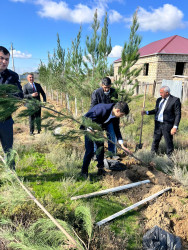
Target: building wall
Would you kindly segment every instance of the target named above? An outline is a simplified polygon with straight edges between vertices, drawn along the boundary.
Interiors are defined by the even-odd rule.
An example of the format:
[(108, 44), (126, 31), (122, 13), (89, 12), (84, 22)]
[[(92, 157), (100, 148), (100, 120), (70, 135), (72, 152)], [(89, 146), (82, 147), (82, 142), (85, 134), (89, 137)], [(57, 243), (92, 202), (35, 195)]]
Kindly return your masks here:
[(153, 56), (144, 57), (140, 58), (137, 62), (133, 68), (135, 67), (139, 68), (140, 67), (144, 68), (144, 64), (148, 63), (149, 64), (148, 75), (144, 75), (144, 71), (142, 70), (140, 73), (140, 74), (137, 79), (138, 79), (139, 82), (142, 82), (153, 83), (155, 79), (156, 81), (157, 75), (158, 61), (158, 57), (155, 55), (151, 55)]
[[(141, 82), (153, 83), (155, 79), (155, 81), (160, 81), (164, 79), (171, 80), (173, 80), (175, 74), (176, 66), (176, 62), (185, 62), (184, 72), (183, 74), (184, 76), (188, 76), (188, 55), (176, 55), (160, 54), (156, 54), (158, 55), (154, 55), (143, 57), (141, 57), (137, 62), (134, 67), (143, 67), (145, 63), (149, 63), (149, 68), (148, 75), (143, 75), (143, 69), (140, 73), (140, 74), (137, 79)], [(114, 65), (114, 79), (117, 80), (119, 79), (118, 68), (120, 65), (121, 67), (121, 62), (115, 62)]]
[(120, 76), (118, 72), (118, 70), (121, 65), (121, 61), (119, 62), (114, 62), (114, 80), (119, 80)]
[(175, 75), (176, 67), (176, 63), (179, 62), (183, 62), (185, 63), (184, 68), (183, 76), (187, 76), (188, 74), (188, 55), (167, 55), (163, 54), (165, 55), (158, 55), (158, 67), (157, 76), (156, 80), (159, 81), (163, 80), (161, 79), (173, 80)]

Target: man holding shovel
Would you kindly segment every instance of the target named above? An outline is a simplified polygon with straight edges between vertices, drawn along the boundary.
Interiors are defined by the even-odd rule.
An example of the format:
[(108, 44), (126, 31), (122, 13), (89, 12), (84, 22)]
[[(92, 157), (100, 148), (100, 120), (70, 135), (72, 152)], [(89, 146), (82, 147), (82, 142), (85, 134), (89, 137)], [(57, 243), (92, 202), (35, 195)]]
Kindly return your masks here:
[(175, 135), (177, 131), (178, 127), (181, 117), (181, 106), (180, 99), (174, 96), (170, 95), (170, 88), (167, 86), (163, 86), (160, 90), (160, 95), (161, 97), (157, 99), (155, 109), (148, 111), (144, 111), (144, 109), (141, 113), (143, 116), (144, 114), (151, 115), (155, 115), (155, 125), (153, 141), (151, 151), (157, 153), (160, 141), (162, 137), (163, 135), (165, 140), (166, 146), (166, 153), (169, 158), (170, 158), (174, 149), (173, 140), (173, 135)]
[[(121, 146), (124, 149), (129, 152), (130, 152), (123, 144), (123, 142), (119, 126), (120, 118), (128, 114), (129, 112), (129, 108), (126, 102), (119, 102), (115, 104), (112, 103), (108, 104), (98, 104), (96, 105), (88, 111), (85, 115), (85, 117), (90, 119), (91, 121), (97, 123), (105, 131), (107, 127), (110, 122), (112, 122), (113, 123), (114, 129), (118, 142)], [(81, 174), (81, 176), (87, 179), (88, 175), (88, 169), (89, 165), (94, 153), (94, 143), (89, 136), (89, 134), (85, 136), (85, 152)], [(95, 142), (99, 150), (97, 150), (97, 155), (98, 166), (97, 164), (98, 170), (98, 175), (103, 175), (105, 174), (104, 165), (104, 142), (102, 141), (96, 140)], [(83, 125), (79, 128), (82, 129), (86, 129), (90, 133), (95, 133), (94, 129), (91, 128), (93, 127), (87, 128)]]

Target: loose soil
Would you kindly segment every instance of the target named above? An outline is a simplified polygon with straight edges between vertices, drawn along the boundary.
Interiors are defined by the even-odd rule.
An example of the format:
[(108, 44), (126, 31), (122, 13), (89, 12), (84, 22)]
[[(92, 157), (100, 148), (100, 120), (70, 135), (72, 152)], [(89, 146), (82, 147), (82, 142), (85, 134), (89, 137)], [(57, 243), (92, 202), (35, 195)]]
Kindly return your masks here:
[[(156, 225), (165, 230), (177, 236), (181, 237), (184, 249), (188, 249), (188, 193), (181, 185), (181, 184), (169, 176), (159, 171), (155, 170), (149, 170), (145, 167), (137, 165), (129, 165), (125, 171), (117, 172), (111, 172), (104, 178), (104, 182), (107, 187), (112, 187), (116, 186), (123, 185), (133, 182), (142, 181), (148, 179), (150, 180), (150, 183), (141, 185), (137, 187), (132, 188), (125, 191), (132, 203), (136, 203), (168, 187), (172, 187), (172, 190), (165, 193), (144, 205), (137, 208), (141, 214), (140, 218), (140, 222), (143, 228), (143, 233), (144, 233), (152, 228)], [(126, 165), (126, 158), (122, 160)]]

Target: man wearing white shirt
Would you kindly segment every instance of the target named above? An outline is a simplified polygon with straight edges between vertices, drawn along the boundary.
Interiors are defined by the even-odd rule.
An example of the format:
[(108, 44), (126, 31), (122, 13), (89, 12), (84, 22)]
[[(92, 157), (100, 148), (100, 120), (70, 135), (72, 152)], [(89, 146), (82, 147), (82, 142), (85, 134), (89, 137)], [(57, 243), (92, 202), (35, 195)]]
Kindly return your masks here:
[[(108, 126), (109, 122), (112, 122), (114, 129), (118, 142), (121, 146), (123, 148), (128, 151), (129, 151), (123, 144), (123, 142), (120, 130), (119, 123), (120, 119), (119, 118), (128, 114), (129, 113), (129, 109), (128, 105), (124, 102), (119, 102), (115, 104), (114, 103), (106, 104), (101, 103), (96, 105), (89, 110), (84, 116), (90, 119), (94, 122), (100, 125), (103, 130), (106, 130), (107, 126)], [(87, 178), (88, 174), (88, 169), (92, 156), (93, 158), (94, 150), (94, 144), (92, 140), (90, 139), (88, 135), (86, 135), (85, 138), (85, 154), (84, 156), (82, 170), (81, 175), (85, 178)], [(104, 165), (104, 142), (102, 142), (98, 140), (95, 141), (98, 150), (96, 155), (98, 163), (97, 168), (98, 166), (98, 175), (102, 175), (105, 174)], [(88, 131), (92, 133), (93, 129), (95, 128), (87, 128), (87, 132)], [(79, 127), (82, 129), (86, 129), (84, 126)]]
[(166, 152), (168, 157), (170, 157), (174, 149), (173, 140), (173, 135), (175, 135), (177, 131), (181, 117), (181, 106), (180, 99), (174, 96), (170, 95), (170, 88), (167, 86), (163, 86), (160, 90), (160, 95), (161, 97), (157, 99), (155, 109), (148, 111), (142, 111), (141, 114), (144, 115), (144, 114), (151, 115), (155, 115), (155, 123), (154, 136), (151, 151), (157, 153), (160, 141), (162, 137), (163, 135), (165, 140), (166, 146)]

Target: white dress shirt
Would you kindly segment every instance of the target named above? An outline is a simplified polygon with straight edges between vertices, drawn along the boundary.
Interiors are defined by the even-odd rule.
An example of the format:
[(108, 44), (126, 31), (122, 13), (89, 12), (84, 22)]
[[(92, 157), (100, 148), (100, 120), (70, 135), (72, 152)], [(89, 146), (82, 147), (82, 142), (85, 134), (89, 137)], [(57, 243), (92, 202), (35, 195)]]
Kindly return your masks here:
[[(165, 99), (166, 99), (160, 112), (158, 116), (157, 122), (158, 121), (162, 123), (163, 123), (163, 116), (164, 110), (166, 106), (167, 102), (169, 98), (169, 96), (166, 98)], [(161, 100), (159, 104), (159, 108), (160, 106), (164, 99), (162, 99)], [(177, 129), (178, 127), (174, 125), (173, 127)], [(147, 116), (149, 113), (149, 111), (146, 111)]]
[[(110, 115), (108, 118), (104, 123), (106, 123), (110, 120), (114, 118), (116, 118), (116, 116), (112, 115), (112, 111)], [(123, 144), (123, 140), (118, 140), (119, 145), (120, 144)], [(90, 128), (87, 128), (87, 131), (92, 131), (92, 128), (88, 127)]]

